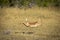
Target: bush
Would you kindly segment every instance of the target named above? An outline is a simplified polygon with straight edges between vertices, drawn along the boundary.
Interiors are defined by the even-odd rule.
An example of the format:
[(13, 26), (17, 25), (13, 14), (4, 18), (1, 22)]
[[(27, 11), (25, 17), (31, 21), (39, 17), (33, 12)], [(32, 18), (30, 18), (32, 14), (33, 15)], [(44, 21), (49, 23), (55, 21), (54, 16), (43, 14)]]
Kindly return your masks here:
[(33, 3), (38, 6), (41, 7), (39, 6), (47, 7), (51, 5), (54, 6), (58, 7), (59, 5), (60, 7), (60, 0), (0, 0), (0, 6), (12, 6), (10, 5), (14, 6), (15, 5), (27, 7), (30, 3), (33, 4)]

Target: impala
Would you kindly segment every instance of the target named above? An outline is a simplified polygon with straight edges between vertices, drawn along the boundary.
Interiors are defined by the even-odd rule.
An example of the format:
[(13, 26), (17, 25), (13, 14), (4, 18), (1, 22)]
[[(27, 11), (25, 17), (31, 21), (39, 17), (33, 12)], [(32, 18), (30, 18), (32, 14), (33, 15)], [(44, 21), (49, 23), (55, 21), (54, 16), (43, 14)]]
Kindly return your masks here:
[(26, 19), (25, 21), (27, 22), (23, 23), (23, 24), (28, 27), (36, 27), (40, 25), (41, 25), (41, 20), (40, 19), (37, 21), (33, 22), (29, 22), (27, 18)]

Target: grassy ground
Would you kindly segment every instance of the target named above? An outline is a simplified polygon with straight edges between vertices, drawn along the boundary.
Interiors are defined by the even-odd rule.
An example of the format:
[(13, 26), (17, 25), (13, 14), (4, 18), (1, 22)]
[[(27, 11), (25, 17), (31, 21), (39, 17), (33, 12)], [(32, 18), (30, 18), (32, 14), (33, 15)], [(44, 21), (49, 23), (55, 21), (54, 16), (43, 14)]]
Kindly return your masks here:
[[(39, 8), (25, 9), (27, 10), (16, 8), (2, 8), (4, 9), (0, 9), (0, 40), (60, 40), (60, 14), (59, 10), (52, 9), (48, 8)], [(34, 21), (38, 21), (38, 19), (41, 19), (41, 22), (39, 21), (41, 24), (40, 26), (34, 28), (30, 27), (27, 27), (21, 23), (25, 22), (25, 20), (27, 17), (29, 21), (33, 22)]]

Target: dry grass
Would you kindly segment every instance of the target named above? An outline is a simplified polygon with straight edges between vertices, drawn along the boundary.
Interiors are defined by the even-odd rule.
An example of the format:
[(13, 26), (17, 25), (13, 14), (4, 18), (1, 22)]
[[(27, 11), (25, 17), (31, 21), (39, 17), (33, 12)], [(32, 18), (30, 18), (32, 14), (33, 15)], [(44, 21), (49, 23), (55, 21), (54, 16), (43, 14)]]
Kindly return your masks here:
[[(23, 36), (23, 39), (20, 40), (25, 40), (26, 39), (26, 40), (45, 40), (45, 39), (48, 40), (48, 39), (51, 40), (52, 39), (52, 40), (55, 40), (55, 39), (53, 39), (53, 38), (55, 38), (55, 37), (53, 37), (55, 35), (56, 36), (56, 35), (60, 35), (59, 29), (60, 30), (60, 19), (59, 18), (60, 18), (60, 12), (59, 11), (53, 10), (52, 9), (48, 9), (48, 8), (32, 8), (32, 9), (26, 9), (25, 11), (24, 9), (19, 9), (19, 8), (3, 8), (3, 9), (0, 9), (0, 31), (1, 33), (0, 34), (2, 37), (0, 37), (1, 40), (14, 40), (14, 36), (17, 36), (15, 38), (17, 38), (16, 40), (19, 40), (19, 38), (20, 36)], [(35, 28), (27, 27), (22, 24), (23, 22), (25, 22), (25, 18), (28, 18), (29, 21), (37, 21), (39, 19), (43, 20), (40, 23), (42, 23), (43, 24)], [(9, 35), (7, 35), (3, 33), (4, 31), (10, 31), (10, 34)], [(33, 32), (32, 34), (28, 34), (28, 32)], [(56, 37), (56, 40), (58, 40), (60, 37), (57, 39)], [(13, 39), (11, 39), (11, 35)], [(27, 37), (24, 39), (24, 37)], [(4, 38), (4, 39), (1, 39)], [(7, 37), (5, 38), (5, 37)], [(44, 39), (44, 38), (46, 38)], [(50, 37), (51, 36), (51, 37)], [(17, 38), (18, 37), (18, 38)], [(53, 37), (53, 38), (52, 37)], [(7, 39), (8, 38), (8, 39)]]

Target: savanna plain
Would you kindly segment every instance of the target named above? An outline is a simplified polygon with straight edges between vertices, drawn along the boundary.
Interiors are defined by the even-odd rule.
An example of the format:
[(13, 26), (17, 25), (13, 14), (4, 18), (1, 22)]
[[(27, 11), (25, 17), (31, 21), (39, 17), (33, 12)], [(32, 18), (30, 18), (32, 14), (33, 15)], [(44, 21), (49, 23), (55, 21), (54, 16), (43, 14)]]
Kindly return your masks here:
[[(60, 40), (60, 11), (59, 7), (58, 9), (54, 8), (30, 8), (26, 9), (14, 8), (0, 8), (0, 40)], [(42, 24), (36, 27), (27, 27), (22, 23), (26, 22), (26, 18), (29, 19), (27, 20), (31, 22), (38, 21), (40, 23)], [(41, 21), (39, 21), (40, 18)]]

